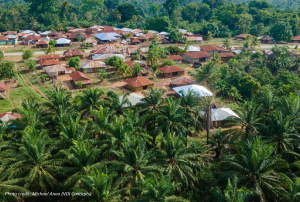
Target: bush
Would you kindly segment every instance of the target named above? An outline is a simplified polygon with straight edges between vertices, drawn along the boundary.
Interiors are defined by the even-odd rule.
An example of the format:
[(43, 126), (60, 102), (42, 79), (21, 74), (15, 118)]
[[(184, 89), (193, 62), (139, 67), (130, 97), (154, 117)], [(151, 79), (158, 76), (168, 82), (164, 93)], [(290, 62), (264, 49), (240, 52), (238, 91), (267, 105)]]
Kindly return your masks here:
[(22, 57), (25, 61), (26, 60), (32, 57), (33, 56), (33, 52), (30, 50), (25, 50), (22, 55)]
[(36, 69), (36, 61), (34, 60), (30, 60), (32, 59), (28, 60), (26, 63), (27, 68), (28, 67), (30, 71), (32, 71)]
[(68, 63), (69, 67), (74, 67), (76, 70), (80, 69), (81, 64), (79, 63), (81, 63), (81, 59), (77, 56), (78, 57), (74, 57), (70, 59)]
[(49, 42), (49, 46), (50, 45), (54, 47), (56, 45), (57, 41), (56, 40), (52, 40)]

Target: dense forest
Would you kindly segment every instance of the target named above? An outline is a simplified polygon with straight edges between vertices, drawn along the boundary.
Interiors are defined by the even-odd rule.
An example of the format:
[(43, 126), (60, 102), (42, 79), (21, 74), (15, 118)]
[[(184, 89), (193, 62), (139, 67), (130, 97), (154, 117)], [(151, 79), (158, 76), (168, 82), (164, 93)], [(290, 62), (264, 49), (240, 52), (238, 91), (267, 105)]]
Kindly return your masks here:
[[(266, 1), (254, 0), (247, 3), (243, 3), (235, 4), (231, 2), (227, 3), (223, 0), (203, 0), (203, 3), (186, 1), (172, 0), (168, 0), (159, 2), (141, 1), (133, 1), (124, 3), (119, 0), (97, 0), (67, 1), (51, 0), (47, 1), (31, 0), (24, 0), (24, 4), (15, 4), (11, 2), (2, 4), (0, 11), (0, 31), (26, 29), (31, 29), (40, 31), (47, 30), (63, 30), (66, 26), (83, 27), (88, 27), (97, 24), (104, 24), (121, 27), (138, 28), (144, 28), (150, 30), (165, 31), (169, 31), (175, 28), (184, 28), (195, 33), (200, 33), (206, 35), (210, 32), (213, 37), (223, 37), (236, 34), (247, 33), (257, 36), (264, 34), (268, 34), (278, 40), (283, 40), (287, 41), (291, 39), (292, 35), (299, 35), (299, 13), (296, 1), (287, 1), (292, 9), (284, 8), (289, 6), (277, 6)], [(285, 1), (277, 1), (283, 4)]]

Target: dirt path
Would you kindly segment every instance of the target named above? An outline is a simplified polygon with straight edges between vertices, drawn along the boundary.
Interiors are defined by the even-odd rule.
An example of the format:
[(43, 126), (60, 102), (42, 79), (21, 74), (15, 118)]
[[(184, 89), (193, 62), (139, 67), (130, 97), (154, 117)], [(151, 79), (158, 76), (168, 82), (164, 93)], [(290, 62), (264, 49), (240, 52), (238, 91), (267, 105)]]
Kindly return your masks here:
[(15, 83), (11, 81), (7, 82), (6, 83), (6, 88), (7, 86), (6, 93), (6, 97), (10, 102), (13, 107), (14, 109), (15, 107), (11, 99), (10, 98), (10, 92), (12, 88), (15, 88), (16, 83)]
[(19, 74), (23, 80), (28, 86), (30, 88), (43, 98), (46, 99), (46, 97), (45, 93), (41, 91), (38, 87), (34, 86), (31, 82), (27, 77), (22, 75), (20, 72), (22, 71), (20, 66), (15, 68), (17, 68), (16, 70), (21, 74)]

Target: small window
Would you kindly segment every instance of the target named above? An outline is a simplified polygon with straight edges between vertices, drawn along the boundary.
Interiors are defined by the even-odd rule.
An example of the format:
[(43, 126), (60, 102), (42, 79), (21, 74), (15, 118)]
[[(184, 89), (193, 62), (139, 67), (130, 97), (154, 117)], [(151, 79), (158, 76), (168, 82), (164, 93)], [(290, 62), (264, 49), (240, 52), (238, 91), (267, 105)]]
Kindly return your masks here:
[(178, 74), (178, 72), (174, 72), (173, 71), (172, 76), (177, 76)]
[(149, 86), (143, 86), (143, 90), (146, 90), (148, 87)]

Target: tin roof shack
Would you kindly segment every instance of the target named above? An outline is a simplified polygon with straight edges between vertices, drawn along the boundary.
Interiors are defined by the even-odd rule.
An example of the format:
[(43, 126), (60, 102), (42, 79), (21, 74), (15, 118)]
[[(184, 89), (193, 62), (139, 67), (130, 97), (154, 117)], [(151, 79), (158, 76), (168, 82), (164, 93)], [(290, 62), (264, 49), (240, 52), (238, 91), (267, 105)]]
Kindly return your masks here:
[(185, 61), (190, 63), (194, 63), (198, 62), (199, 63), (203, 63), (207, 62), (211, 60), (211, 55), (208, 53), (204, 51), (198, 51), (196, 52), (192, 52), (186, 53), (182, 56)]
[(86, 70), (87, 73), (94, 73), (98, 71), (98, 69), (100, 69), (105, 70), (106, 66), (107, 65), (103, 62), (99, 61), (89, 61), (91, 62), (86, 62), (81, 64), (81, 66), (82, 70)]
[(36, 45), (36, 48), (48, 48), (49, 46), (49, 42), (44, 40), (42, 40), (38, 41), (35, 45)]
[(66, 69), (65, 65), (55, 65), (51, 66), (48, 66), (44, 68), (45, 72), (47, 73), (50, 78), (56, 77), (61, 74), (65, 74), (66, 70)]
[(71, 49), (66, 51), (62, 54), (65, 56), (65, 60), (68, 61), (70, 58), (78, 56), (78, 58), (79, 56), (82, 60), (83, 58), (84, 53), (80, 50), (76, 49)]
[(173, 60), (176, 64), (181, 64), (183, 59), (182, 56), (178, 55), (169, 55), (169, 57), (165, 59), (169, 60)]
[(222, 62), (227, 62), (232, 58), (236, 55), (235, 54), (231, 52), (226, 52), (228, 53), (219, 53), (220, 59), (221, 57)]
[(80, 81), (82, 82), (82, 87), (85, 87), (92, 84), (92, 83), (90, 79), (87, 75), (82, 72), (78, 71), (75, 72), (68, 75), (70, 76), (72, 80), (75, 85)]
[(177, 76), (183, 76), (185, 72), (185, 70), (184, 69), (177, 66), (167, 66), (163, 67), (157, 69), (162, 72), (160, 75), (161, 76), (165, 78), (169, 78)]

